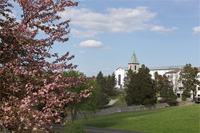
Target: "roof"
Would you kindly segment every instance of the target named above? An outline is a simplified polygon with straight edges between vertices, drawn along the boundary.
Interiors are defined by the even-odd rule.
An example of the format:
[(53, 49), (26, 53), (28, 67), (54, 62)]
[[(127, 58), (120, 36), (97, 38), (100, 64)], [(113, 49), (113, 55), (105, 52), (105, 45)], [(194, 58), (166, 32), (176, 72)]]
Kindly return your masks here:
[(183, 67), (185, 66), (164, 66), (160, 67), (151, 67), (148, 69), (153, 70), (171, 70), (178, 69)]
[[(182, 67), (183, 68), (178, 68), (170, 71), (165, 74), (172, 73), (177, 73), (177, 72), (182, 70), (184, 68)], [(195, 67), (199, 70), (197, 71), (200, 72), (200, 67)]]
[(128, 70), (128, 67), (119, 67), (115, 70), (121, 69), (120, 68), (124, 70)]
[(168, 72), (166, 72), (166, 74), (175, 73), (179, 72), (181, 69), (182, 68), (177, 68), (179, 69), (172, 70)]
[(139, 62), (135, 54), (136, 53), (133, 53), (130, 60), (129, 59), (129, 64), (139, 64)]

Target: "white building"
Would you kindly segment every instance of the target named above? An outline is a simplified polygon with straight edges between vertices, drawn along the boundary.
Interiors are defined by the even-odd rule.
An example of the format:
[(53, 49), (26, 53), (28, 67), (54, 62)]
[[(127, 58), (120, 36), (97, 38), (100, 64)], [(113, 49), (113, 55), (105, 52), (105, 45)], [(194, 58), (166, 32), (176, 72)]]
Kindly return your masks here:
[[(183, 69), (183, 67), (175, 70), (171, 71), (170, 71), (165, 74), (169, 79), (170, 80), (172, 81), (174, 89), (173, 87), (173, 89), (175, 93), (178, 97), (179, 98), (181, 99), (182, 98), (183, 90), (180, 89), (183, 87), (182, 83), (178, 81), (180, 77), (180, 73)], [(199, 99), (197, 100), (200, 101), (200, 85), (197, 85), (196, 89), (197, 93), (195, 97)], [(200, 81), (200, 67), (198, 67), (197, 79), (198, 80)], [(191, 98), (193, 98), (193, 97), (191, 94)], [(191, 93), (192, 94), (192, 90)]]
[(181, 68), (185, 66), (166, 66), (164, 67), (153, 67), (149, 68), (150, 70), (150, 74), (152, 75), (152, 79), (155, 79), (154, 75), (156, 71), (159, 75), (163, 75), (167, 73)]
[[(167, 67), (157, 67), (149, 68), (150, 70), (150, 74), (152, 75), (152, 79), (154, 79), (154, 74), (156, 71), (159, 75), (163, 75), (165, 74), (172, 82), (174, 87), (173, 89), (175, 94), (181, 99), (183, 91), (181, 89), (180, 91), (180, 87), (184, 87), (183, 86), (179, 81), (178, 83), (180, 73), (182, 69), (185, 66), (169, 66)], [(137, 73), (139, 69), (139, 62), (135, 54), (134, 52), (130, 59), (128, 63), (128, 67), (118, 67), (115, 71), (115, 77), (117, 81), (117, 83), (116, 87), (119, 88), (123, 88), (124, 86), (124, 78), (126, 75), (128, 70), (130, 69)], [(196, 99), (198, 97), (200, 102), (200, 85), (198, 85), (196, 89), (197, 89)], [(198, 69), (197, 79), (200, 81), (200, 66)]]
[(116, 87), (119, 88), (123, 88), (124, 86), (124, 77), (125, 77), (128, 70), (130, 69), (137, 73), (139, 69), (139, 62), (135, 54), (136, 53), (133, 53), (128, 63), (128, 67), (118, 67), (115, 71), (115, 77), (117, 81), (117, 83)]

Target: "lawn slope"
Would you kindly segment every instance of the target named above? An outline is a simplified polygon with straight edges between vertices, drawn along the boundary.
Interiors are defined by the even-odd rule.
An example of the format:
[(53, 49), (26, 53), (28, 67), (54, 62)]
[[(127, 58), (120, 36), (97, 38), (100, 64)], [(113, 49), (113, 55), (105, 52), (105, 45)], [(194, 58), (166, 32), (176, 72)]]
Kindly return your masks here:
[(87, 120), (78, 121), (80, 122), (84, 122), (86, 126), (97, 127), (102, 128), (117, 129), (135, 131), (139, 131), (157, 133), (200, 133), (200, 105), (192, 105), (188, 106), (185, 106), (173, 107), (162, 109), (153, 110), (145, 111), (130, 112), (118, 113), (109, 115), (101, 116), (95, 118), (91, 118), (86, 121)]

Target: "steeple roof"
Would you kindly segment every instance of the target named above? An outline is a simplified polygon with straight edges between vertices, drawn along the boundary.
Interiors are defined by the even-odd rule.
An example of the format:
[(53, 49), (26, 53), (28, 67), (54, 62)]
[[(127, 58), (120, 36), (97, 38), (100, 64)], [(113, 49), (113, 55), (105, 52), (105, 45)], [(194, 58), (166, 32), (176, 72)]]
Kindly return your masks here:
[(135, 54), (136, 53), (133, 53), (129, 61), (129, 64), (139, 64), (139, 62)]

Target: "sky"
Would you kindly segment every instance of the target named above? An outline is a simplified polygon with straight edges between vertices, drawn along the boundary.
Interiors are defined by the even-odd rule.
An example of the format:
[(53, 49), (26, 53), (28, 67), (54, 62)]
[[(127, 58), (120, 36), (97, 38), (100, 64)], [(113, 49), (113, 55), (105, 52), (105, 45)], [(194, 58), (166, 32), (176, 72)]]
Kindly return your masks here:
[(143, 64), (148, 67), (177, 66), (183, 65), (189, 63), (196, 67), (200, 67), (200, 0), (78, 0), (79, 3), (77, 7), (72, 7), (66, 8), (66, 11), (59, 13), (63, 20), (70, 19), (70, 28), (69, 41), (64, 44), (55, 44), (51, 52), (57, 52), (61, 55), (69, 51), (71, 55), (75, 55), (75, 58), (71, 61), (74, 65), (78, 65), (77, 70), (82, 72), (88, 76), (96, 76), (101, 71), (105, 75), (111, 74), (119, 67), (127, 67), (132, 54), (135, 52), (141, 66)]

